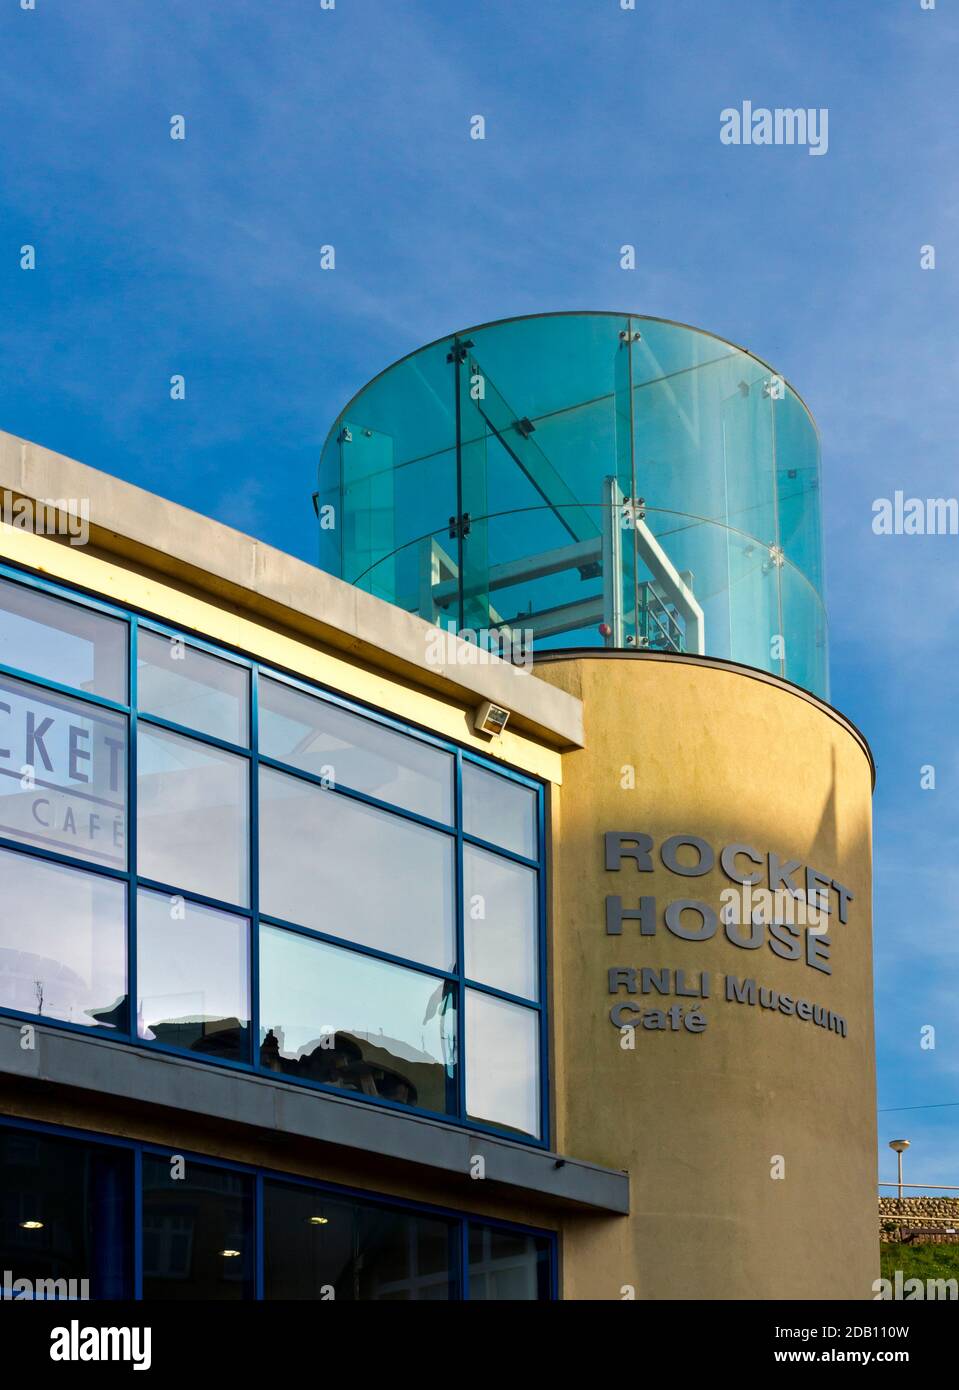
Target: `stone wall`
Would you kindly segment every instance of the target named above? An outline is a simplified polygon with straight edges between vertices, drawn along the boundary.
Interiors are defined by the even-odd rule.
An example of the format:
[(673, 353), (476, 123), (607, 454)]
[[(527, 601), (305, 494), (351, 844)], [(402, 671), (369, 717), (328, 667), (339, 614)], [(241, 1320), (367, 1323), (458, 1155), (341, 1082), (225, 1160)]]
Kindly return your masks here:
[[(903, 1197), (902, 1202), (896, 1197), (879, 1197), (880, 1242), (898, 1241), (900, 1230), (942, 1231), (942, 1240), (959, 1243), (959, 1197), (915, 1197)], [(956, 1234), (948, 1235), (948, 1228), (952, 1228)]]

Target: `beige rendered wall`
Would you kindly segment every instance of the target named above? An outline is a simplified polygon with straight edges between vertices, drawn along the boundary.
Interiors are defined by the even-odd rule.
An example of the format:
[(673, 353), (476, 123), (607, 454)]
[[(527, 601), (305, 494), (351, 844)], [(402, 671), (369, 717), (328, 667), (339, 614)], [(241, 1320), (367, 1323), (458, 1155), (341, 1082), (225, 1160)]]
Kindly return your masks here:
[[(565, 1228), (562, 1253), (564, 1298), (617, 1300), (630, 1285), (639, 1299), (868, 1298), (878, 1270), (875, 1084), (870, 906), (871, 766), (862, 744), (842, 719), (788, 687), (726, 667), (673, 660), (587, 657), (540, 664), (536, 674), (585, 700), (587, 748), (565, 754), (563, 786), (553, 791), (553, 1065), (557, 1150), (630, 1171), (632, 1214), (627, 1218), (575, 1218)], [(801, 862), (852, 890), (846, 924), (838, 923), (838, 894), (830, 889), (830, 973), (773, 954), (765, 935), (759, 949), (744, 949), (728, 941), (721, 920), (712, 939), (691, 942), (669, 933), (662, 920), (666, 903), (682, 897), (706, 901), (720, 914), (722, 890), (733, 886), (719, 866), (720, 849), (734, 841)], [(846, 1019), (847, 1036), (780, 1012), (724, 999), (726, 974), (823, 1006)], [(684, 969), (688, 988), (710, 971), (709, 1000), (608, 993), (609, 967)], [(639, 1008), (699, 1008), (707, 1024), (702, 1032), (634, 1030), (632, 1051), (608, 1016), (612, 1004), (629, 1001)], [(717, 865), (703, 877), (683, 877), (664, 868), (658, 849), (665, 837), (699, 835), (715, 849)], [(648, 833), (656, 843), (650, 873), (624, 859), (619, 873), (605, 870), (604, 831)], [(642, 936), (637, 922), (625, 921), (620, 936), (606, 934), (606, 894), (636, 909), (641, 894), (657, 896), (656, 935)], [(678, 858), (693, 865), (697, 854), (688, 848)], [(680, 921), (695, 929), (700, 919), (685, 913)]]

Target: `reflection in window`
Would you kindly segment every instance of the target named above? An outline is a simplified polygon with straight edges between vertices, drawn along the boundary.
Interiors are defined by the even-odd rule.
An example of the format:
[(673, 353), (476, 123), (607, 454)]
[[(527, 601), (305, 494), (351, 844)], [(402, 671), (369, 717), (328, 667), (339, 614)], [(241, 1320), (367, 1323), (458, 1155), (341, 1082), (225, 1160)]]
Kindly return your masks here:
[(138, 670), (137, 685), (138, 708), (144, 712), (235, 744), (247, 745), (249, 728), (248, 707), (249, 674), (245, 667), (216, 657), (176, 639), (150, 632), (140, 627), (137, 645)]
[(264, 913), (444, 970), (453, 966), (453, 837), (350, 799), (293, 776), (264, 767), (260, 769), (260, 906)]
[(550, 1245), (548, 1239), (471, 1221), (469, 1233), (469, 1296), (471, 1301), (516, 1301), (549, 1299), (550, 1285)]
[[(517, 1007), (498, 995), (540, 1005), (540, 794), (526, 779), (328, 696), (190, 637), (167, 634), (137, 622), (136, 713), (111, 708), (129, 702), (130, 622), (0, 576), (0, 870), (11, 864), (0, 912), (0, 1010), (88, 1028), (103, 1028), (210, 1059), (249, 1064), (375, 1098), (540, 1137), (539, 1008)], [(128, 978), (126, 908), (131, 891), (139, 894), (138, 979)], [(263, 1007), (254, 1019), (253, 950), (263, 962)], [(101, 704), (3, 671), (4, 666), (70, 690), (94, 691)], [(477, 1055), (457, 1054), (457, 1017)], [(455, 1068), (467, 1064), (468, 1111)], [(137, 800), (127, 808), (132, 761)], [(21, 862), (4, 842), (32, 852)], [(467, 981), (473, 1006), (461, 1015)], [(136, 873), (131, 884), (104, 875)], [(128, 834), (136, 840), (136, 863), (127, 850)]]
[(264, 1294), (267, 1299), (296, 1300), (350, 1301), (356, 1298), (356, 1250), (353, 1203), (330, 1198), (326, 1193), (290, 1183), (267, 1181), (264, 1185)]
[(15, 1279), (55, 1281), (33, 1291), (33, 1297), (53, 1298), (82, 1297), (80, 1282), (71, 1290), (69, 1281), (89, 1280), (90, 1299), (123, 1299), (132, 1297), (133, 1207), (133, 1155), (126, 1149), (0, 1127), (0, 1277), (9, 1297), (17, 1294)]
[(121, 703), (127, 699), (127, 622), (4, 579), (0, 579), (0, 663), (34, 675)]
[(273, 1071), (428, 1110), (449, 1114), (455, 1107), (454, 1063), (455, 1049), (455, 994), (448, 982), (297, 934), (260, 924), (260, 1063)]
[(0, 833), (24, 844), (79, 857), (115, 868), (126, 869), (127, 718), (95, 705), (7, 677), (0, 677)]
[(449, 1222), (370, 1204), (359, 1206), (357, 1212), (357, 1247), (359, 1267), (356, 1298), (366, 1301), (440, 1301), (450, 1299), (451, 1227)]
[(187, 1159), (185, 1176), (176, 1178), (171, 1157), (143, 1154), (143, 1299), (182, 1300), (233, 1300), (253, 1297), (253, 1178)]
[(448, 825), (452, 822), (452, 757), (447, 753), (284, 684), (263, 677), (259, 685), (260, 754), (323, 778), (328, 785), (345, 786)]
[(536, 794), (532, 789), (463, 760), (463, 827), (466, 833), (529, 858), (535, 858), (537, 851), (536, 824)]
[(532, 999), (537, 998), (537, 917), (537, 876), (535, 870), (467, 844), (464, 848), (464, 881), (465, 973), (469, 978), (509, 993)]
[(458, 1227), (453, 1221), (359, 1200), (345, 1200), (305, 1186), (269, 1180), (264, 1184), (265, 1292), (266, 1299), (358, 1301), (446, 1301), (455, 1295)]
[(248, 924), (246, 919), (166, 895), (140, 890), (137, 900), (137, 1032), (141, 1038), (227, 1060), (248, 1060), (249, 1001)]
[(248, 760), (178, 734), (141, 724), (138, 728), (137, 794), (137, 869), (141, 876), (226, 902), (245, 906), (248, 901), (248, 848), (249, 834)]
[(469, 1117), (538, 1137), (540, 1132), (539, 1111), (539, 1070), (538, 1015), (533, 1011), (475, 990), (466, 990), (466, 1104)]
[(0, 994), (0, 1006), (59, 1022), (118, 1029), (127, 1027), (126, 890), (122, 881), (0, 849)]

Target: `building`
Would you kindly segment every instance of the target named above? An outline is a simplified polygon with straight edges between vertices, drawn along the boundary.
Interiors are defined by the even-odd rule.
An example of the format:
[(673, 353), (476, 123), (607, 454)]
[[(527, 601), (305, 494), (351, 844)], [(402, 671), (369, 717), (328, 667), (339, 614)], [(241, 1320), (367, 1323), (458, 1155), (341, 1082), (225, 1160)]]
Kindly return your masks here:
[(878, 1271), (870, 918), (871, 753), (857, 729), (829, 704), (816, 429), (801, 399), (762, 361), (709, 335), (656, 320), (596, 313), (512, 320), (456, 335), (403, 359), (360, 392), (329, 431), (316, 494), (320, 568), (35, 445), (0, 435), (0, 767), (5, 781), (0, 808), (0, 1152), (4, 1289), (87, 1277), (92, 1297), (376, 1299), (861, 1298)]

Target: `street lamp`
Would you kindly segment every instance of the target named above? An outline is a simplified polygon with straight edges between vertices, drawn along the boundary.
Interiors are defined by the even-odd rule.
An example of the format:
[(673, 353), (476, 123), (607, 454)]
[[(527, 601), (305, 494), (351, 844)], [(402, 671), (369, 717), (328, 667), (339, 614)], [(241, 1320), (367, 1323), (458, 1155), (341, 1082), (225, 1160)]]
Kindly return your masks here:
[(898, 1165), (898, 1200), (901, 1205), (903, 1198), (903, 1153), (910, 1145), (910, 1141), (903, 1139), (894, 1139), (889, 1142), (889, 1147), (897, 1153)]

